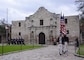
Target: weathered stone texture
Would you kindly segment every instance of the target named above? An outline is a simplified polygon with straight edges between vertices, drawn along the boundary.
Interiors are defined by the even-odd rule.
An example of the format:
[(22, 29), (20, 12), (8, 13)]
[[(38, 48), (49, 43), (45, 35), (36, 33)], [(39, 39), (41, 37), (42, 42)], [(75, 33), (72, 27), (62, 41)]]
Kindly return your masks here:
[[(19, 32), (21, 32), (21, 36), (25, 39), (25, 43), (29, 44), (33, 42), (37, 44), (39, 44), (39, 35), (42, 31), (45, 35), (45, 43), (47, 44), (51, 42), (51, 40), (50, 40), (53, 35), (53, 38), (57, 38), (59, 36), (60, 32), (60, 16), (62, 15), (58, 14), (52, 13), (48, 11), (48, 10), (43, 7), (40, 7), (33, 15), (29, 15), (31, 16), (25, 18), (25, 20), (19, 21), (13, 21), (12, 24), (12, 38), (18, 38), (19, 36)], [(65, 16), (66, 20), (67, 18), (67, 22), (66, 27), (68, 31), (69, 29), (69, 34), (68, 35), (71, 41), (73, 39), (71, 38), (79, 37), (79, 16), (77, 15), (73, 15), (75, 16)], [(43, 25), (40, 25), (40, 20), (43, 20)], [(19, 27), (19, 23), (21, 23), (21, 27)]]

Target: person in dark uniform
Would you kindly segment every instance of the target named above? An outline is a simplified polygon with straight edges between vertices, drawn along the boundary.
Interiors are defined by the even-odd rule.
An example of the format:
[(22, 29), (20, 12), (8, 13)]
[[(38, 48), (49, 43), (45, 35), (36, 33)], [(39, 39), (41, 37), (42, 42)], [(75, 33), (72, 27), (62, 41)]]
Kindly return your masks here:
[(17, 39), (19, 40), (19, 44), (21, 44), (21, 38)]
[(14, 37), (13, 41), (16, 46), (16, 39)]
[(17, 39), (17, 45), (19, 45), (19, 39)]
[(9, 46), (10, 44), (11, 43), (9, 39), (8, 38), (8, 42), (7, 42)]
[(17, 37), (16, 39), (16, 45), (17, 43)]
[(24, 40), (22, 37), (22, 44), (25, 45)]
[(14, 45), (14, 39), (12, 39), (13, 43)]
[(79, 42), (77, 37), (75, 40), (75, 46), (78, 47), (79, 47)]
[(13, 44), (13, 39), (11, 39), (11, 44)]
[(21, 44), (21, 38), (19, 38), (19, 44)]

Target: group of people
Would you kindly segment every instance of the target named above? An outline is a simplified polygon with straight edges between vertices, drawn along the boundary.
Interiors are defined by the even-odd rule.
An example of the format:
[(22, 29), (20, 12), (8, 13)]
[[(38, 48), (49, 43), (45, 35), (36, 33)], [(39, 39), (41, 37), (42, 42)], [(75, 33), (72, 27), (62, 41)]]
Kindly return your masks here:
[(8, 44), (10, 45), (11, 44), (17, 45), (24, 44), (25, 46), (24, 39), (23, 38), (19, 38), (18, 40), (17, 38), (15, 39), (8, 40)]
[(59, 49), (59, 53), (60, 55), (64, 54), (68, 51), (68, 47), (69, 39), (65, 34), (61, 33), (57, 40)]

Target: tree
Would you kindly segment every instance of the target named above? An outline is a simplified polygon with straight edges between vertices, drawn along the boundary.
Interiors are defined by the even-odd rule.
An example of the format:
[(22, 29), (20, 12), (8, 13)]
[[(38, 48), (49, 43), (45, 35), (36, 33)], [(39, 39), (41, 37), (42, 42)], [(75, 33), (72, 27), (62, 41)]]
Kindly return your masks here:
[(79, 10), (84, 13), (84, 0), (76, 0), (76, 4), (77, 2), (79, 6), (78, 5), (78, 10)]
[(76, 0), (76, 3), (78, 3), (78, 11), (82, 11), (81, 12), (80, 18), (81, 16), (80, 23), (80, 31), (82, 35), (82, 39), (84, 36), (83, 37), (84, 33), (84, 0)]
[(81, 11), (81, 15), (80, 24), (84, 25), (84, 0), (76, 0), (76, 2), (78, 5), (78, 11)]
[(78, 10), (81, 11), (82, 14), (81, 17), (84, 18), (84, 0), (76, 0), (76, 2), (78, 5)]
[(0, 35), (6, 35), (6, 32), (5, 25), (0, 25)]
[(78, 11), (81, 11), (81, 15), (82, 13), (81, 17), (84, 18), (84, 0), (76, 0), (76, 2), (78, 5)]
[(6, 23), (5, 24), (5, 19), (1, 19), (3, 20), (0, 20), (0, 36), (4, 35), (5, 36), (6, 35), (6, 31), (5, 27)]
[(84, 18), (81, 18), (80, 23), (80, 29), (82, 33), (84, 30)]
[(5, 19), (0, 19), (0, 25), (5, 25), (6, 23)]

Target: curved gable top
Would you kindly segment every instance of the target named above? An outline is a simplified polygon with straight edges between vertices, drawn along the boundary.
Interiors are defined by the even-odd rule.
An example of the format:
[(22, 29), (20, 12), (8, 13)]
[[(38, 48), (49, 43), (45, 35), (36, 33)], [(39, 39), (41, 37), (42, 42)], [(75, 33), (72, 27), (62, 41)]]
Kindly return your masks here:
[(33, 15), (29, 16), (30, 19), (34, 17), (39, 18), (41, 17), (42, 18), (46, 16), (47, 17), (51, 17), (49, 16), (54, 17), (55, 13), (52, 13), (48, 11), (48, 10), (43, 7), (40, 7)]

